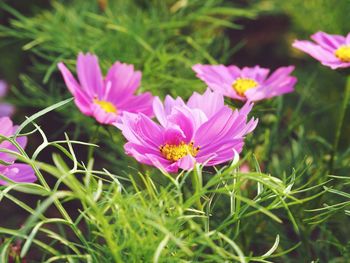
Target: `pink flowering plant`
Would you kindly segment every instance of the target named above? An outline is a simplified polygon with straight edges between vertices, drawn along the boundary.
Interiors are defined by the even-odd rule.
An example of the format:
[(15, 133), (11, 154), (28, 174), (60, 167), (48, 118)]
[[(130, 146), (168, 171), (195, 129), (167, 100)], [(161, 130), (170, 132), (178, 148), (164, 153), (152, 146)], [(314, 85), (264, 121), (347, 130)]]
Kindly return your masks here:
[[(336, 21), (338, 16), (326, 16), (327, 12), (310, 12), (309, 7), (328, 5), (343, 12), (345, 24), (349, 13), (342, 3), (305, 3), (298, 0), (238, 5), (235, 1), (91, 1), (72, 0), (67, 2), (53, 1), (49, 8), (32, 7), (31, 1), (4, 1), (0, 6), (0, 58), (0, 77), (8, 82), (0, 81), (0, 263), (65, 262), (154, 262), (288, 262), (347, 262), (350, 254), (348, 238), (350, 231), (345, 222), (349, 217), (350, 195), (350, 175), (349, 125), (350, 77), (346, 76), (350, 65), (350, 35), (344, 27), (333, 28), (322, 25)], [(289, 10), (296, 3), (298, 8), (285, 26), (284, 16), (275, 16), (277, 5)], [(311, 40), (295, 40), (305, 33), (312, 34)], [(33, 11), (34, 17), (22, 13), (21, 9)], [(307, 28), (307, 23), (312, 16), (318, 17)], [(346, 85), (343, 92), (337, 85)], [(316, 30), (330, 28), (326, 33)], [(18, 52), (17, 43), (24, 45)]]
[(244, 67), (241, 69), (234, 65), (227, 66), (221, 65), (204, 65), (198, 64), (193, 66), (193, 70), (196, 72), (196, 76), (203, 81), (210, 89), (230, 98), (243, 101), (258, 101), (289, 93), (294, 91), (294, 87), (297, 81), (296, 77), (290, 75), (294, 68), (294, 66), (281, 67), (276, 70), (270, 75), (269, 74), (270, 70), (259, 66), (251, 67)]
[(350, 32), (345, 36), (333, 34), (329, 34), (324, 32), (319, 31), (311, 36), (312, 41), (304, 40), (294, 40), (293, 47), (298, 49), (308, 54), (317, 60), (323, 65), (332, 68), (330, 69), (346, 68), (350, 67)]
[(75, 79), (71, 73), (63, 63), (59, 63), (58, 65), (67, 87), (75, 99), (75, 103), (81, 112), (86, 115), (94, 117), (96, 121), (102, 124), (113, 124), (122, 116), (124, 112), (141, 112), (149, 116), (152, 115), (152, 97), (150, 93), (146, 93), (138, 95), (134, 94), (140, 85), (141, 79), (141, 71), (134, 71), (134, 66), (123, 63), (118, 61), (113, 64), (109, 70), (105, 78), (102, 75), (97, 56), (89, 53), (86, 54), (80, 53), (77, 59), (77, 73), (79, 82)]
[(167, 96), (163, 105), (158, 97), (154, 100), (153, 108), (159, 125), (143, 114), (134, 115), (132, 114), (125, 114), (119, 126), (123, 134), (128, 141), (125, 146), (125, 150), (127, 154), (132, 156), (139, 162), (154, 166), (168, 172), (177, 172), (179, 168), (185, 170), (189, 170), (193, 169), (196, 163), (206, 166), (212, 166), (224, 163), (233, 160), (236, 154), (239, 154), (243, 148), (245, 136), (253, 131), (257, 124), (257, 120), (247, 118), (254, 104), (248, 103), (239, 110), (233, 110), (224, 105), (223, 96), (208, 90), (202, 95), (195, 93), (191, 96), (187, 104), (180, 98), (173, 99), (171, 96)]

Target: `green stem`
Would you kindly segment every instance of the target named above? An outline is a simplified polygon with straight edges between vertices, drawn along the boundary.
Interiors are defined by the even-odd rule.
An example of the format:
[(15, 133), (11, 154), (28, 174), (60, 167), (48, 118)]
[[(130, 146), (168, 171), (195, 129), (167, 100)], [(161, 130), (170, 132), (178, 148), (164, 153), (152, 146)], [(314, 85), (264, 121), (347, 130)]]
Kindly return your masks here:
[(346, 83), (345, 90), (339, 116), (338, 123), (337, 123), (335, 136), (333, 144), (333, 149), (332, 149), (330, 161), (329, 166), (330, 173), (333, 173), (334, 167), (334, 162), (335, 156), (338, 150), (339, 143), (341, 132), (343, 125), (344, 119), (348, 104), (350, 96), (350, 76), (348, 76), (347, 79)]
[[(100, 126), (99, 124), (96, 124), (96, 127), (93, 134), (90, 139), (89, 143), (94, 144), (96, 140)], [(87, 161), (88, 163), (91, 158), (92, 158), (95, 147), (90, 145), (88, 149)]]
[(208, 211), (205, 211), (205, 208), (201, 200), (201, 195), (203, 187), (203, 183), (202, 172), (201, 168), (195, 166), (194, 170), (191, 172), (191, 176), (193, 191), (197, 198), (196, 200), (196, 204), (198, 209), (199, 210), (205, 213), (205, 214), (208, 218), (204, 218), (202, 221), (202, 224), (203, 222), (205, 232), (209, 232), (209, 221), (208, 221), (209, 215)]
[(195, 195), (198, 195), (197, 202), (198, 209), (201, 211), (203, 211), (203, 206), (201, 202), (201, 198), (200, 194), (202, 189), (202, 175), (200, 170), (199, 172), (196, 166), (195, 168), (191, 173), (192, 185)]

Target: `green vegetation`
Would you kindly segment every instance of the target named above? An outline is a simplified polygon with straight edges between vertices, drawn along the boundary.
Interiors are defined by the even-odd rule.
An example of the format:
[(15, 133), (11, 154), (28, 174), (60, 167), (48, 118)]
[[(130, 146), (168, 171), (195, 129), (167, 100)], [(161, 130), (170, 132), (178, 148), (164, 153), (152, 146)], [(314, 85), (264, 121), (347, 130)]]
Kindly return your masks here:
[[(349, 218), (350, 127), (348, 110), (340, 133), (338, 149), (335, 153), (333, 145), (341, 110), (348, 71), (336, 72), (324, 67), (289, 46), (295, 38), (302, 39), (319, 30), (337, 34), (347, 34), (348, 15), (350, 11), (350, 1), (298, 1), (253, 1), (249, 5), (239, 1), (201, 0), (119, 0), (113, 1), (73, 0), (69, 1), (52, 1), (49, 6), (34, 5), (23, 9), (10, 1), (0, 2), (0, 15), (6, 17), (0, 27), (0, 77), (13, 83), (9, 99), (18, 109), (15, 118), (29, 138), (27, 153), (20, 148), (19, 159), (35, 167), (39, 180), (36, 184), (12, 184), (0, 187), (0, 262), (21, 262), (21, 258), (26, 258), (28, 262), (288, 262), (347, 262), (350, 256), (349, 229), (347, 225)], [(174, 175), (164, 174), (157, 169), (140, 164), (124, 154), (124, 139), (115, 127), (98, 125), (92, 118), (84, 116), (75, 106), (57, 68), (57, 63), (63, 61), (74, 73), (76, 57), (79, 51), (97, 53), (104, 73), (117, 60), (134, 65), (142, 74), (142, 90), (163, 98), (167, 94), (188, 98), (194, 91), (203, 92), (206, 87), (195, 75), (191, 68), (196, 63), (219, 64), (236, 64), (235, 59), (241, 61), (240, 52), (255, 53), (266, 56), (266, 65), (285, 66), (271, 62), (282, 54), (285, 64), (295, 64), (298, 81), (295, 93), (261, 102), (254, 107), (252, 115), (259, 118), (259, 124), (254, 133), (246, 138), (245, 148), (238, 161), (208, 169), (197, 165), (195, 170)], [(261, 18), (282, 16), (288, 17), (289, 24), (280, 35), (280, 49), (266, 52), (249, 43), (259, 40), (248, 38), (243, 24), (258, 23)], [(249, 173), (239, 170), (244, 165), (251, 167)], [(237, 33), (243, 36), (237, 42), (234, 37)], [(1, 137), (14, 143), (14, 137)], [(233, 107), (242, 106), (226, 100)], [(335, 163), (330, 167), (332, 157)]]

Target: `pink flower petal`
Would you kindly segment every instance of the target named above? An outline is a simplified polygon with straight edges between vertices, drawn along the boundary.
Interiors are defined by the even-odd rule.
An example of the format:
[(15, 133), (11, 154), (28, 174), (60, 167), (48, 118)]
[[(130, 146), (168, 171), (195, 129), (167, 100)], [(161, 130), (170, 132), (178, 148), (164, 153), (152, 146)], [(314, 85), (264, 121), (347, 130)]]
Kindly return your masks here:
[(15, 107), (13, 105), (6, 103), (1, 103), (0, 106), (0, 117), (10, 116), (13, 115), (14, 111), (15, 111)]
[(311, 36), (312, 41), (313, 40), (319, 45), (325, 49), (331, 52), (332, 52), (336, 49), (341, 45), (345, 43), (345, 37), (340, 35), (334, 35), (328, 34), (324, 32), (319, 31)]
[(99, 66), (98, 59), (95, 55), (88, 53), (84, 55), (83, 53), (79, 53), (77, 61), (77, 72), (80, 84), (82, 89), (84, 89), (91, 98), (95, 97), (100, 98), (102, 97), (105, 90), (103, 83), (103, 80), (101, 70)]
[(8, 87), (6, 82), (2, 80), (0, 80), (0, 97), (4, 97), (6, 94), (8, 90)]
[[(8, 178), (13, 181), (19, 183), (32, 183), (36, 181), (38, 179), (35, 175), (34, 171), (30, 165), (18, 163), (14, 163), (14, 164), (7, 166), (0, 165), (0, 173)], [(0, 184), (2, 185), (6, 185), (8, 184), (5, 180), (0, 180)]]
[(194, 92), (192, 96), (189, 99), (187, 104), (190, 108), (194, 109), (198, 109), (204, 112), (208, 119), (209, 118), (211, 117), (224, 106), (224, 98), (221, 94), (214, 92), (213, 92), (209, 89), (207, 89), (205, 93), (201, 95), (196, 92)]
[(129, 100), (120, 105), (120, 104), (116, 103), (117, 109), (117, 110), (130, 112), (133, 113), (142, 113), (148, 116), (153, 116), (153, 111), (152, 107), (153, 101), (153, 97), (151, 93), (147, 92), (142, 94), (134, 96), (129, 97)]
[(308, 54), (318, 60), (322, 62), (334, 62), (339, 61), (339, 59), (335, 57), (334, 53), (329, 50), (327, 50), (320, 46), (309, 41), (301, 41), (295, 40), (292, 46)]
[(207, 84), (209, 88), (223, 95), (233, 98), (237, 99), (241, 99), (241, 96), (238, 95), (232, 87), (233, 82), (238, 76), (235, 68), (231, 66), (232, 67), (227, 67), (223, 65), (205, 65), (198, 64), (191, 67), (197, 73), (196, 76)]
[(270, 70), (259, 66), (256, 66), (252, 68), (248, 67), (244, 67), (241, 72), (241, 76), (240, 77), (244, 78), (248, 78), (254, 80), (260, 84), (261, 83), (267, 78), (267, 74), (268, 75)]
[(109, 81), (111, 84), (111, 89), (109, 93), (109, 98), (113, 98), (113, 103), (120, 104), (127, 103), (128, 98), (133, 94), (140, 85), (141, 81), (141, 77), (142, 75), (140, 71), (135, 71), (134, 66), (116, 61), (109, 70), (106, 77), (105, 81), (106, 85)]

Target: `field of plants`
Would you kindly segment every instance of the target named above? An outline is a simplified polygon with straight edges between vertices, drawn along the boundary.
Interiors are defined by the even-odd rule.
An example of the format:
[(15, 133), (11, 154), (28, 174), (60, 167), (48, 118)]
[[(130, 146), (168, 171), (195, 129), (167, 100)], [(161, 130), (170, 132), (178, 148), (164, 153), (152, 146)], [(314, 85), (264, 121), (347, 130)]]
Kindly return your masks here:
[(216, 262), (350, 263), (350, 53), (349, 0), (254, 0), (1, 0), (0, 8), (0, 263), (65, 262), (109, 263), (114, 262)]

